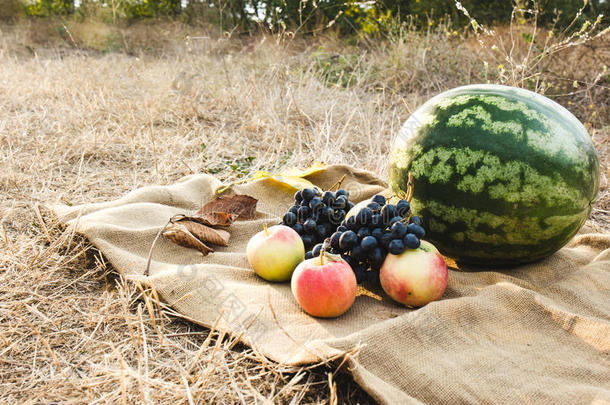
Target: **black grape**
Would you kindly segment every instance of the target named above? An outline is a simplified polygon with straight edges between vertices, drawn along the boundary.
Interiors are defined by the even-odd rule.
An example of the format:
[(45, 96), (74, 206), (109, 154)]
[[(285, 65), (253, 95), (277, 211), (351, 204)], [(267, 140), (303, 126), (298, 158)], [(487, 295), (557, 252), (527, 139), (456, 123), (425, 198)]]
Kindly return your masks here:
[(373, 214), (371, 210), (369, 208), (365, 207), (360, 210), (356, 215), (356, 222), (360, 225), (367, 225), (371, 222)]
[(348, 202), (347, 197), (343, 196), (337, 196), (337, 197), (334, 202), (332, 207), (335, 209), (345, 209), (347, 205)]
[(311, 213), (311, 211), (309, 207), (303, 206), (298, 209), (297, 217), (299, 222), (303, 222), (308, 219)]
[(301, 191), (302, 199), (303, 200), (307, 202), (309, 202), (316, 194), (315, 190), (314, 189), (306, 188)]
[(340, 189), (335, 193), (337, 197), (341, 196), (345, 196), (347, 200), (349, 197), (349, 192), (346, 190), (344, 189)]
[(346, 221), (346, 227), (349, 229), (354, 231), (358, 229), (359, 227), (359, 225), (357, 224), (355, 216), (350, 216)]
[(377, 239), (372, 236), (367, 236), (362, 239), (362, 240), (360, 244), (361, 249), (366, 253), (368, 253), (374, 250), (378, 245)]
[(363, 282), (366, 276), (367, 271), (366, 270), (366, 266), (358, 264), (353, 266), (352, 269), (356, 278), (357, 283), (359, 284)]
[(394, 216), (396, 217), (391, 218), (388, 225), (391, 227), (394, 224), (398, 222), (402, 221), (403, 218), (399, 216)]
[(402, 222), (396, 222), (391, 226), (390, 230), (391, 234), (394, 239), (402, 239), (407, 233), (407, 226)]
[(324, 205), (322, 201), (319, 197), (315, 197), (311, 199), (309, 205), (313, 212), (316, 212), (320, 210)]
[(327, 234), (327, 229), (325, 224), (318, 224), (316, 227), (316, 234), (319, 239), (324, 240)]
[(377, 203), (378, 204), (382, 206), (386, 204), (386, 200), (385, 197), (379, 194), (376, 194), (372, 199), (372, 201)]
[(408, 215), (410, 211), (410, 205), (408, 201), (404, 200), (400, 200), (396, 205), (397, 214), (403, 217), (404, 217)]
[(370, 235), (371, 233), (370, 229), (367, 227), (362, 227), (358, 229), (357, 234), (358, 238), (361, 239), (365, 237)]
[(359, 262), (363, 261), (366, 257), (365, 254), (360, 246), (361, 245), (355, 245), (351, 250), (351, 256), (355, 261)]
[(308, 248), (312, 246), (314, 242), (313, 236), (305, 234), (306, 235), (301, 235), (301, 238), (304, 244), (306, 250), (310, 250)]
[(322, 200), (326, 206), (331, 207), (332, 207), (334, 202), (335, 202), (335, 194), (331, 191), (327, 191), (323, 193)]
[(384, 234), (379, 242), (381, 246), (387, 249), (389, 248), (389, 245), (392, 240), (393, 239), (391, 234), (389, 232)]
[(390, 242), (389, 247), (389, 251), (391, 254), (398, 255), (404, 252), (406, 248), (402, 240), (400, 239), (394, 239)]
[(316, 245), (315, 245), (312, 250), (311, 252), (313, 256), (313, 257), (317, 257), (320, 256), (320, 255), (323, 245), (324, 244), (320, 243)]
[(368, 208), (374, 212), (378, 211), (381, 207), (380, 204), (379, 204), (375, 202), (372, 202), (368, 204), (367, 207)]
[(356, 233), (350, 230), (351, 231), (348, 231), (344, 232), (340, 238), (339, 243), (340, 248), (344, 250), (348, 250), (352, 248), (358, 244), (358, 238), (356, 234)]
[(420, 239), (424, 237), (425, 235), (425, 231), (423, 227), (419, 225), (413, 223), (408, 225), (408, 232), (413, 234), (417, 236)]
[(410, 222), (421, 226), (422, 225), (422, 221), (420, 217), (418, 216), (412, 216)]
[(384, 223), (389, 223), (391, 219), (395, 217), (397, 214), (395, 206), (393, 205), (387, 204), (389, 205), (386, 205), (382, 208), (381, 213)]
[(418, 237), (414, 234), (410, 233), (404, 237), (404, 243), (407, 247), (411, 249), (415, 249), (419, 247), (420, 245), (420, 241)]
[(303, 225), (299, 223), (297, 223), (292, 226), (292, 229), (296, 231), (297, 233), (302, 234), (304, 231)]
[(343, 233), (338, 231), (336, 232), (335, 232), (331, 235), (330, 240), (331, 247), (338, 249), (339, 247), (339, 240), (342, 234)]
[(384, 252), (380, 247), (376, 247), (370, 254), (369, 252), (369, 261), (373, 269), (379, 269), (382, 265), (384, 261), (386, 256)]
[(316, 228), (317, 226), (316, 222), (312, 219), (307, 219), (303, 224), (305, 232), (312, 234), (316, 232)]
[(379, 228), (384, 226), (383, 219), (381, 214), (375, 214), (372, 216), (371, 223), (371, 227), (374, 228)]
[(379, 228), (375, 228), (371, 233), (371, 236), (375, 237), (378, 241), (379, 242), (380, 242), (382, 237), (383, 237), (384, 232), (383, 229)]

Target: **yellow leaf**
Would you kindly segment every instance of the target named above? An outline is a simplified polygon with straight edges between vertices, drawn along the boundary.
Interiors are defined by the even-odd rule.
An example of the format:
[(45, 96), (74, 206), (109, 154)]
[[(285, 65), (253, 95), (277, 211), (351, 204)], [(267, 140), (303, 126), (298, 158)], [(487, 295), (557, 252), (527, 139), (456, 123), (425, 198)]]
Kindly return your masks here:
[(288, 176), (281, 174), (276, 174), (278, 175), (268, 176), (269, 181), (279, 186), (291, 189), (298, 190), (305, 188), (319, 188), (309, 181), (303, 178), (295, 176)]
[(323, 171), (326, 167), (325, 163), (317, 162), (313, 164), (313, 165), (306, 169), (288, 169), (284, 171), (279, 173), (279, 174), (287, 176), (300, 177), (304, 177)]
[(218, 194), (221, 194), (233, 185), (257, 180), (266, 179), (274, 183), (278, 186), (296, 190), (307, 188), (319, 188), (309, 181), (303, 178), (304, 177), (317, 173), (325, 169), (326, 165), (323, 163), (317, 163), (306, 169), (288, 169), (282, 172), (275, 174), (270, 173), (266, 171), (257, 171), (250, 177), (230, 184), (218, 190)]
[(252, 176), (248, 178), (241, 182), (248, 182), (264, 178), (267, 178), (272, 176), (272, 174), (266, 171), (256, 171)]

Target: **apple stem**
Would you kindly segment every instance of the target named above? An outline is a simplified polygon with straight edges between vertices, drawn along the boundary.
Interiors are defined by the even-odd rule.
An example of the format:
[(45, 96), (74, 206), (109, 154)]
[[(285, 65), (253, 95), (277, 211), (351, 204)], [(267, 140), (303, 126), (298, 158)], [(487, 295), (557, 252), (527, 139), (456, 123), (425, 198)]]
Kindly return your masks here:
[(265, 223), (263, 224), (266, 235), (267, 236), (269, 236), (268, 227), (267, 229), (267, 224)]
[(320, 251), (320, 264), (324, 266), (323, 257), (325, 254), (330, 245), (330, 238), (326, 238), (323, 243), (322, 249)]

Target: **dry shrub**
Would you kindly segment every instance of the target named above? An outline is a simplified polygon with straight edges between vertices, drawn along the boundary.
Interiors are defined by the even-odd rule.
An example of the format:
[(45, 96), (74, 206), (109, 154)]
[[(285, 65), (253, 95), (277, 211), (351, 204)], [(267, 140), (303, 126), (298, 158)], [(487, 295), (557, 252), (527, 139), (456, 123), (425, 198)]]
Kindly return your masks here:
[[(208, 30), (204, 28), (186, 25), (180, 22), (166, 19), (142, 20), (135, 21), (129, 24), (122, 22), (115, 24), (94, 18), (82, 19), (53, 16), (45, 18), (30, 18), (21, 20), (19, 24), (12, 26), (5, 26), (1, 28), (11, 34), (13, 42), (16, 40), (21, 44), (33, 50), (44, 53), (57, 48), (106, 53), (111, 52), (121, 52), (131, 54), (158, 54), (171, 53), (178, 49), (182, 49), (186, 38), (204, 36), (209, 38)], [(6, 42), (5, 49), (12, 44)]]
[(543, 94), (564, 105), (586, 124), (592, 127), (602, 127), (610, 124), (610, 74), (606, 65), (610, 58), (610, 35), (605, 35), (578, 46), (567, 46), (547, 56), (539, 63), (535, 63), (535, 56), (543, 52), (544, 44), (549, 36), (549, 31), (537, 29), (537, 49), (533, 53), (530, 49), (530, 42), (525, 38), (535, 29), (530, 26), (516, 27), (494, 27), (494, 36), (477, 36), (467, 33), (459, 33), (442, 26), (426, 32), (403, 31), (360, 56), (360, 70), (367, 73), (353, 82), (358, 86), (364, 87), (369, 91), (382, 91), (397, 92), (409, 97), (418, 94), (425, 99), (442, 91), (462, 85), (477, 83), (495, 83), (523, 87)]
[[(562, 47), (554, 51), (548, 51), (550, 44), (559, 42), (550, 31), (530, 26), (495, 27), (493, 36), (470, 38), (467, 42), (483, 69), (485, 81), (523, 87), (545, 95), (565, 106), (588, 126), (599, 127), (610, 124), (610, 112), (609, 108), (610, 94), (607, 87), (610, 83), (610, 73), (606, 64), (610, 57), (610, 35), (606, 34), (581, 45)], [(535, 32), (536, 36), (533, 46), (534, 50), (530, 49), (532, 43), (528, 39)], [(537, 59), (545, 50), (549, 53)]]
[(65, 33), (65, 38), (68, 43), (73, 42), (73, 45), (83, 49), (91, 49), (105, 52), (118, 51), (123, 47), (118, 27), (92, 20), (84, 22), (76, 22), (62, 27)]
[(0, 0), (0, 22), (14, 22), (23, 17), (23, 6), (19, 0)]

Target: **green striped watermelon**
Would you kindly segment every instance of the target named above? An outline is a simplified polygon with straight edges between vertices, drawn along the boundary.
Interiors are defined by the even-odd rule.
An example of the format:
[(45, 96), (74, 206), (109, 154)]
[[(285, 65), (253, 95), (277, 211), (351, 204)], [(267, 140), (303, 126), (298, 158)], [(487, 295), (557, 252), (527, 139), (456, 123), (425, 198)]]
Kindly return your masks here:
[(450, 90), (429, 100), (407, 120), (392, 146), (389, 169), (390, 189), (396, 193), (405, 193), (409, 171), (413, 174), (414, 182), (413, 211), (423, 219), (428, 239), (444, 253), (460, 262), (484, 265), (511, 265), (533, 261), (546, 257), (564, 246), (578, 231), (588, 217), (599, 187), (599, 160), (586, 128), (566, 109), (544, 96), (522, 89), (496, 85), (472, 85)]

